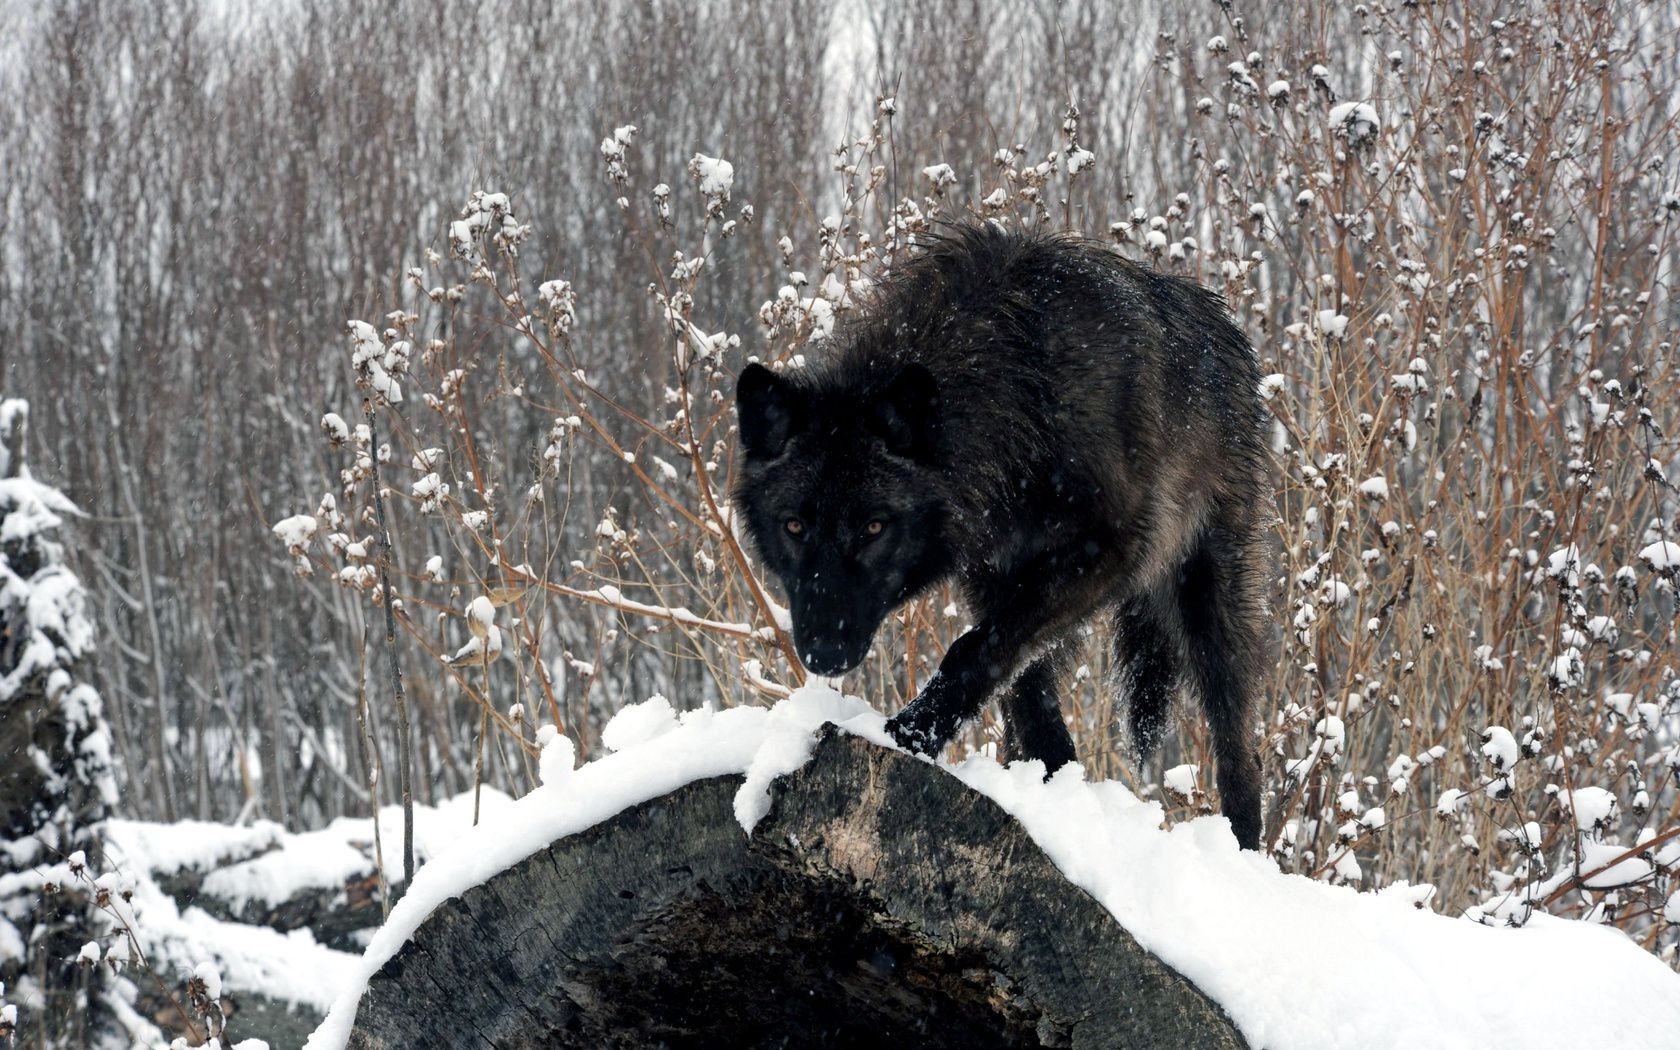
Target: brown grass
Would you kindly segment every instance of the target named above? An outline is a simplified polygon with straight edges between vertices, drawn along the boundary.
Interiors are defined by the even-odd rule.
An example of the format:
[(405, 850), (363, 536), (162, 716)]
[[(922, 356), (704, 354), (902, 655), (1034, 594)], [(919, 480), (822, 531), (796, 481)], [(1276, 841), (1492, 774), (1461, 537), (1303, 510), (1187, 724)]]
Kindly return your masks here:
[[(822, 321), (933, 220), (968, 213), (1113, 237), (1122, 251), (1221, 288), (1261, 355), (1275, 427), (1278, 652), (1264, 731), (1270, 851), (1287, 870), (1368, 887), (1429, 882), (1437, 910), (1520, 924), (1532, 908), (1616, 924), (1673, 962), (1676, 941), (1659, 918), (1680, 860), (1674, 571), (1657, 571), (1639, 552), (1674, 536), (1675, 297), (1674, 103), (1650, 78), (1656, 52), (1605, 7), (1468, 27), (1441, 10), (1370, 13), (1345, 101), (1368, 103), (1378, 123), (1332, 122), (1334, 84), (1316, 79), (1308, 53), (1252, 57), (1241, 26), (1226, 29), (1228, 49), (1163, 39), (1151, 70), (1155, 107), (1183, 121), (1137, 128), (1134, 141), (1187, 153), (1150, 195), (1107, 210), (1083, 192), (1066, 159), (1082, 145), (1078, 107), (1066, 105), (1058, 142), (1002, 151), (992, 165), (923, 177), (941, 157), (897, 142), (898, 105), (878, 105), (872, 126), (835, 152), (831, 212), (814, 206), (779, 274), (759, 272), (762, 332), (716, 333), (693, 308), (718, 245), (754, 219), (738, 200), (646, 186), (632, 141), (609, 166), (607, 196), (620, 198), (626, 234), (644, 257), (672, 368), (662, 405), (650, 412), (591, 380), (587, 328), (554, 289), (540, 302), (516, 259), (519, 237), (476, 239), (467, 257), (434, 261), (411, 281), (387, 339), (414, 341), (413, 395), (392, 418), (394, 475), (428, 444), (445, 448), (454, 490), (433, 515), (450, 539), (445, 583), (424, 580), (422, 530), (402, 542), (404, 625), (435, 656), (467, 638), (457, 612), (475, 594), (491, 595), (508, 641), (485, 677), (442, 671), (529, 755), (534, 721), (554, 721), (588, 750), (614, 707), (643, 697), (591, 690), (603, 659), (691, 668), (702, 691), (727, 703), (766, 702), (801, 680), (768, 598), (730, 528), (722, 493), (730, 470), (731, 379), (743, 354), (772, 359), (822, 352)], [(1069, 715), (1088, 770), (1162, 799), (1169, 821), (1214, 811), (1215, 798), (1162, 792), (1163, 770), (1185, 762), (1209, 769), (1202, 726), (1185, 716), (1176, 746), (1147, 768), (1133, 765), (1118, 734), (1105, 644), (1096, 631), (1069, 686)], [(892, 710), (910, 698), (964, 622), (941, 593), (896, 614), (852, 687)], [(555, 419), (553, 443), (539, 455), (496, 446), (487, 420), (505, 411)], [(567, 499), (572, 475), (605, 457), (627, 465), (629, 492), (594, 506)], [(347, 538), (365, 536), (365, 471), (346, 486)], [(579, 602), (602, 611), (589, 638), (551, 626)], [(956, 748), (990, 747), (998, 729), (990, 714)], [(1579, 828), (1572, 814), (1612, 797), (1617, 807)], [(1629, 4), (1618, 12), (1652, 21), (1654, 9)], [(1094, 148), (1098, 168), (1128, 158)]]

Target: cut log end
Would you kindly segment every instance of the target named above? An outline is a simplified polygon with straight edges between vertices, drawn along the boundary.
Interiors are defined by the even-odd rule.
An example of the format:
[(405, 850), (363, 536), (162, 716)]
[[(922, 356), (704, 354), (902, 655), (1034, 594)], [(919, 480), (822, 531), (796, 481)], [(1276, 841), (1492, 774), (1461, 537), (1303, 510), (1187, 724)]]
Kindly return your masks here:
[(361, 1002), (350, 1045), (363, 1048), (441, 1045), (512, 1047), (878, 1046), (884, 1040), (922, 1047), (1240, 1047), (1243, 1041), (1217, 1006), (1143, 948), (1091, 897), (1066, 881), (1015, 821), (989, 800), (931, 765), (829, 729), (806, 765), (772, 787), (772, 811), (748, 837), (732, 817), (739, 776), (696, 782), (555, 843), (439, 909), (373, 979)]

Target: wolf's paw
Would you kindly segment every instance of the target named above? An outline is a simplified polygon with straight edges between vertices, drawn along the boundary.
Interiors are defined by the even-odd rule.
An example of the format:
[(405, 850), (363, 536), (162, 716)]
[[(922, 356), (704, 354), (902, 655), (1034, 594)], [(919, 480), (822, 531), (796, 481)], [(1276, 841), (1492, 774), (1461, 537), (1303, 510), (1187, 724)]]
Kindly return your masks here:
[(886, 729), (898, 745), (913, 753), (931, 756), (936, 755), (954, 733), (954, 727), (944, 727), (937, 713), (917, 703), (913, 703), (886, 723)]
[(908, 751), (919, 754), (933, 754), (934, 746), (923, 731), (906, 725), (897, 717), (887, 721), (885, 729), (898, 745)]

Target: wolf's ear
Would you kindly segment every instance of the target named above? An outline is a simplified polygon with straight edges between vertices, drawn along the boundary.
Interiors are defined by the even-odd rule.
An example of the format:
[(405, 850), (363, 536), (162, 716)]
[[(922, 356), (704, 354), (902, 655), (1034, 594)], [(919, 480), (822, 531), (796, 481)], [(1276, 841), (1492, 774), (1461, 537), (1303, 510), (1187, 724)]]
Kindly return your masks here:
[(736, 403), (742, 445), (750, 454), (773, 459), (780, 454), (794, 431), (796, 420), (796, 396), (783, 378), (761, 364), (751, 363), (741, 372), (737, 382)]
[(919, 461), (930, 461), (936, 453), (940, 431), (940, 407), (937, 383), (931, 372), (920, 363), (911, 363), (902, 367), (881, 393), (873, 406), (872, 417), (873, 427), (893, 454)]

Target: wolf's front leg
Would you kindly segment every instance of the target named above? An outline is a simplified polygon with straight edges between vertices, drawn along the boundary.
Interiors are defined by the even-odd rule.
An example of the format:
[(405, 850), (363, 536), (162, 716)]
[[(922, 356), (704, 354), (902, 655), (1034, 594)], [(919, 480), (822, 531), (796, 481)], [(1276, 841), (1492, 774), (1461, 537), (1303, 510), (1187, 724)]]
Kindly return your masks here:
[(1004, 578), (983, 582), (974, 598), (979, 616), (977, 624), (950, 645), (936, 673), (913, 702), (886, 724), (898, 744), (917, 753), (935, 754), (954, 737), (964, 723), (976, 717), (992, 693), (1009, 683), (1043, 647), (1092, 615), (1103, 603), (1112, 587), (1116, 554), (1106, 554), (1094, 562), (1087, 549), (1093, 545), (1080, 536), (1071, 544), (1048, 550)]
[(953, 739), (963, 724), (976, 716), (1004, 671), (996, 661), (995, 650), (999, 641), (996, 630), (983, 624), (971, 629), (952, 643), (936, 672), (913, 701), (887, 723), (886, 728), (900, 746), (919, 754), (934, 755)]
[(886, 729), (901, 747), (918, 754), (935, 755), (955, 736), (965, 719), (953, 699), (942, 672), (937, 672), (923, 688), (915, 700), (887, 722)]

